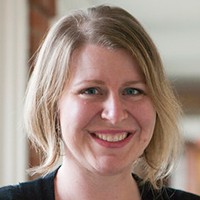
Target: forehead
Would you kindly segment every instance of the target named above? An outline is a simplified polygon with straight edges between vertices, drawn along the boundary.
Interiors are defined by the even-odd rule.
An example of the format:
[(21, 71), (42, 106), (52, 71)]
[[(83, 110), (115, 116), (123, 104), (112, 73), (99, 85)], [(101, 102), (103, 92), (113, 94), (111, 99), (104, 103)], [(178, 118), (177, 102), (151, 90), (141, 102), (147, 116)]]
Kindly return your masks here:
[(88, 72), (88, 76), (94, 75), (98, 73), (102, 74), (106, 74), (107, 73), (111, 75), (118, 72), (117, 76), (126, 73), (128, 77), (132, 77), (128, 74), (133, 75), (133, 73), (140, 78), (144, 79), (143, 74), (138, 64), (136, 59), (131, 54), (131, 53), (126, 50), (121, 48), (115, 49), (111, 49), (101, 46), (90, 44), (88, 44), (76, 49), (72, 54), (69, 66), (70, 67), (71, 75), (79, 74), (85, 71), (84, 75)]
[(137, 60), (129, 51), (123, 48), (113, 48), (105, 47), (101, 45), (91, 44), (86, 44), (77, 48), (72, 52), (69, 64), (69, 66), (76, 65), (77, 67), (79, 63), (80, 65), (80, 62), (92, 62), (97, 64), (100, 63), (103, 65), (106, 62), (113, 62), (111, 63), (119, 62), (119, 60), (117, 56), (121, 56), (119, 57), (124, 58), (120, 60), (120, 62), (124, 65), (125, 65), (129, 62), (131, 61), (133, 65), (138, 65)]

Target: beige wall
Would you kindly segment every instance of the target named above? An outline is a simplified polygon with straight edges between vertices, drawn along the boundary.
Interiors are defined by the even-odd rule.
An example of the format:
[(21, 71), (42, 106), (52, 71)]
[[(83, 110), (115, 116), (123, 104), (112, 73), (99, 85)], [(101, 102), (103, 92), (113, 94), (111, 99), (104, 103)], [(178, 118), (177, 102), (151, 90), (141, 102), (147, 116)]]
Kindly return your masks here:
[(27, 165), (26, 158), (26, 142), (25, 135), (22, 130), (21, 123), (23, 100), (26, 80), (27, 62), (27, 34), (28, 30), (27, 21), (27, 7), (26, 0), (1, 0), (0, 11), (0, 186), (7, 184), (16, 183), (25, 179), (26, 179), (25, 169)]

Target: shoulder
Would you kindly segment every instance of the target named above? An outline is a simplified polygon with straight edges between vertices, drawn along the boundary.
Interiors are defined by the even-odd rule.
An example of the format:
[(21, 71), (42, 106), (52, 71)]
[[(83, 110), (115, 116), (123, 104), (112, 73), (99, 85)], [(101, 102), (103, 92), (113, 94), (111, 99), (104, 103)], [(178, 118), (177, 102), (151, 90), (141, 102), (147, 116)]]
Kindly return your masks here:
[(7, 186), (0, 188), (0, 200), (23, 200), (23, 195), (20, 193), (22, 193), (20, 187), (19, 189), (19, 185), (14, 185), (12, 186)]
[(177, 200), (200, 200), (200, 196), (184, 191), (171, 188), (164, 188), (163, 187), (162, 192), (164, 195), (165, 196), (170, 198), (168, 199)]
[(162, 187), (161, 189), (157, 190), (150, 184), (152, 183), (146, 182), (144, 183), (137, 175), (133, 174), (133, 178), (135, 179), (137, 183), (141, 194), (142, 200), (155, 200), (153, 199), (160, 200), (200, 200), (200, 196), (184, 191), (168, 187)]
[(143, 192), (144, 197), (143, 200), (155, 200), (153, 199), (162, 200), (200, 200), (200, 196), (184, 191), (175, 189), (174, 188), (164, 187), (158, 190), (153, 189), (153, 187), (149, 185), (149, 187), (143, 190), (144, 194)]
[(53, 182), (56, 172), (56, 171), (53, 172), (44, 177), (39, 178), (35, 180), (26, 182), (20, 183), (16, 185), (7, 186), (0, 188), (0, 200), (29, 200), (44, 199), (53, 200), (54, 198), (54, 180)]
[(146, 185), (146, 188), (144, 187), (141, 188), (142, 192), (141, 195), (143, 200), (155, 200), (153, 199), (162, 200), (200, 200), (200, 196), (184, 191), (175, 189), (174, 188), (164, 187), (158, 190), (153, 189), (153, 187), (149, 185), (148, 184), (148, 188)]

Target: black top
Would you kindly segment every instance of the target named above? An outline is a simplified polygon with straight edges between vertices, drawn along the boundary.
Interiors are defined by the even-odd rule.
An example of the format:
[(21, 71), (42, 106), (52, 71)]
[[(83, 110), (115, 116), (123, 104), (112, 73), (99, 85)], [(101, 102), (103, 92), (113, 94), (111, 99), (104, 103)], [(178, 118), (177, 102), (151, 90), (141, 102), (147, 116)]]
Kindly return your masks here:
[[(0, 200), (55, 200), (54, 189), (54, 179), (56, 175), (57, 171), (56, 169), (55, 171), (51, 173), (44, 177), (42, 177), (33, 181), (26, 182), (11, 186), (7, 186), (0, 188)], [(199, 196), (179, 190), (171, 189), (173, 188), (164, 187), (160, 190), (154, 190), (150, 183), (141, 184), (141, 181), (137, 176), (133, 175), (134, 178), (138, 184), (142, 200), (200, 200), (200, 196)]]

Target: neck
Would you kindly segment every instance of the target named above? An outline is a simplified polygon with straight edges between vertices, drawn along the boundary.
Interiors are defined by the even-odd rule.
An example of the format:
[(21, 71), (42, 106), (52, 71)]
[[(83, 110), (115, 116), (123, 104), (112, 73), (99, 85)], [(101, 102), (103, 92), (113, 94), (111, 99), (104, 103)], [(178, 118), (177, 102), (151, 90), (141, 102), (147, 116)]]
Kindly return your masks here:
[(79, 167), (73, 163), (69, 162), (63, 162), (63, 164), (59, 170), (55, 179), (55, 188), (56, 200), (62, 200), (66, 199), (73, 200), (79, 200), (80, 198), (83, 200), (103, 200), (101, 199), (108, 200), (112, 199), (115, 200), (139, 200), (140, 198), (139, 191), (137, 185), (135, 181), (132, 177), (131, 172), (122, 172), (117, 174), (107, 175), (95, 173), (90, 172), (84, 169)]

